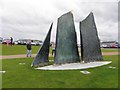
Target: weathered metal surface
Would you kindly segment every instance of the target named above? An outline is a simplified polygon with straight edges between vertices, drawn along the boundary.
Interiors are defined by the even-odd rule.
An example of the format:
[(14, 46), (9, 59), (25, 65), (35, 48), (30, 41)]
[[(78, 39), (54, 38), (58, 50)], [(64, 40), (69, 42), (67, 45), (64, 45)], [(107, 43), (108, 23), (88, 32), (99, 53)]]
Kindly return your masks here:
[(77, 46), (77, 38), (76, 34), (75, 29), (73, 18), (73, 16), (71, 12), (68, 13), (63, 15), (59, 18), (58, 17), (57, 28), (56, 43), (56, 48), (55, 55), (54, 60), (55, 58), (55, 64), (62, 64), (67, 63), (80, 62), (80, 59)]
[(38, 52), (32, 64), (32, 66), (38, 66), (43, 65), (48, 62), (49, 53), (50, 41), (51, 32), (53, 23), (51, 25), (48, 33), (42, 46)]
[(80, 30), (81, 44), (81, 59), (85, 61), (83, 62), (89, 62), (98, 60), (102, 60), (103, 59), (102, 56), (100, 45), (100, 41), (98, 37), (97, 30), (94, 19), (93, 13), (92, 12), (85, 18), (87, 19), (85, 19), (81, 22), (80, 23)]

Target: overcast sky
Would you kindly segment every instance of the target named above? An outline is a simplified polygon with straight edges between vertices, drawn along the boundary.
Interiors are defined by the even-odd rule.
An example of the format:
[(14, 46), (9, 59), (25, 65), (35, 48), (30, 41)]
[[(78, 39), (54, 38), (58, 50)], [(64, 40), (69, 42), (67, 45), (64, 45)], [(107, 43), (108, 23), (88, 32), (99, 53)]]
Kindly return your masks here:
[(79, 22), (86, 18), (91, 11), (92, 11), (94, 15), (97, 28), (99, 37), (102, 41), (118, 40), (118, 0), (1, 0), (0, 3), (0, 14), (1, 18), (0, 27), (0, 31), (3, 33), (0, 33), (0, 36), (4, 38), (8, 38), (13, 37), (15, 40), (25, 38), (36, 39), (40, 40), (44, 40), (52, 22), (53, 22), (53, 26), (52, 33), (51, 41), (55, 41), (56, 32), (57, 22), (57, 18), (58, 18), (62, 15), (72, 10), (72, 12), (74, 16), (75, 26), (77, 33), (78, 43), (80, 42), (79, 35)]

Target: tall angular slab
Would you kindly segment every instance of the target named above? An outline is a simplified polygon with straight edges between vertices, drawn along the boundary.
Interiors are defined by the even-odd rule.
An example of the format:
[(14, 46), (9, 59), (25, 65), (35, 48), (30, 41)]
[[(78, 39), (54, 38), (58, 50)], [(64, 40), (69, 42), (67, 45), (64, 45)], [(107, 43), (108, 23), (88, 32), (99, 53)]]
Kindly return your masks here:
[(100, 42), (98, 37), (97, 30), (94, 19), (93, 13), (92, 12), (85, 18), (87, 19), (85, 19), (81, 22), (80, 23), (80, 30), (81, 44), (81, 56), (82, 60), (86, 61), (84, 62), (89, 62), (98, 60), (102, 60), (102, 58), (103, 60), (100, 46)]
[(80, 62), (80, 61), (77, 45), (77, 39), (75, 29), (73, 18), (73, 16), (71, 12), (68, 13), (63, 15), (59, 18), (58, 17), (57, 28), (56, 43), (56, 48), (55, 55), (54, 60), (55, 58), (55, 64), (62, 64), (67, 63)]
[(50, 41), (51, 32), (53, 23), (51, 25), (48, 33), (42, 46), (36, 56), (32, 64), (32, 66), (39, 66), (40, 65), (48, 62), (49, 53)]

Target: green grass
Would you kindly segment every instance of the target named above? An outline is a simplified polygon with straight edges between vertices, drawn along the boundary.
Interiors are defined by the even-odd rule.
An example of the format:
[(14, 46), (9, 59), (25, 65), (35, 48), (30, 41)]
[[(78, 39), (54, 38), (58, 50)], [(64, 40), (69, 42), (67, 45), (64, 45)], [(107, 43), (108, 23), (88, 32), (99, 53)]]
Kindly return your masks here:
[(102, 48), (102, 50), (101, 48), (102, 52), (118, 52), (119, 51), (120, 53), (120, 49), (114, 48)]
[[(15, 45), (11, 46), (3, 45), (0, 44), (0, 48), (2, 45), (2, 55), (13, 55), (22, 54), (26, 54), (26, 45)], [(32, 53), (35, 54), (37, 53), (40, 48), (40, 46), (32, 46)], [(104, 48), (106, 49), (102, 49), (102, 52), (116, 52), (119, 50), (117, 49), (110, 49)], [(51, 54), (52, 50), (50, 47), (50, 52)], [(1, 54), (1, 53), (0, 52), (0, 54)]]
[[(4, 45), (0, 45), (1, 48), (2, 46), (2, 51), (0, 54), (1, 55), (2, 52), (2, 56), (3, 55), (13, 55), (22, 54), (26, 54), (27, 51), (26, 46), (27, 45), (16, 45), (10, 46)], [(40, 48), (40, 46), (32, 46), (32, 54), (36, 54)], [(50, 47), (50, 49), (50, 54), (52, 51)]]
[[(3, 60), (3, 70), (7, 71), (5, 72), (7, 73), (3, 74), (3, 84), (2, 82), (3, 88), (117, 88), (118, 86), (118, 56), (116, 55), (112, 56), (104, 56), (104, 60), (108, 60), (112, 61), (112, 63), (108, 65), (103, 66), (91, 69), (85, 69), (91, 72), (90, 74), (86, 75), (83, 74), (79, 71), (81, 70), (73, 70), (57, 71), (53, 71), (35, 70), (34, 68), (30, 67), (31, 63), (33, 59), (34, 58), (30, 58), (12, 59), (7, 59)], [(114, 66), (117, 68), (115, 69), (109, 69), (108, 66)], [(19, 65), (19, 63), (21, 63), (23, 62), (26, 64), (24, 65)], [(49, 58), (52, 59), (54, 58)], [(51, 64), (53, 63), (48, 63)]]
[[(22, 54), (26, 54), (26, 49), (27, 51), (26, 46), (27, 45), (14, 45), (12, 46), (2, 45), (2, 55), (13, 55)], [(32, 53), (37, 53), (40, 47), (41, 46), (32, 46)]]

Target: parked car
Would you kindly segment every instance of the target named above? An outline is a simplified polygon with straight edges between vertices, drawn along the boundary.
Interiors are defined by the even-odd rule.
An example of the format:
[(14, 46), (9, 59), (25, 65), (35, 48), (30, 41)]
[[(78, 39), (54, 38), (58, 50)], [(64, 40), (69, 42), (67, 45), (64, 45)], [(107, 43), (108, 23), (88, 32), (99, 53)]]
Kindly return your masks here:
[(30, 41), (32, 45), (42, 45), (44, 43), (41, 41), (37, 40), (25, 39), (20, 39), (16, 41), (14, 41), (14, 44), (25, 45), (29, 43)]
[(107, 45), (105, 45), (107, 44), (102, 44), (101, 47), (104, 48), (111, 47)]
[(120, 44), (115, 45), (118, 47), (116, 48), (120, 48)]
[(38, 40), (31, 40), (31, 44), (33, 45), (40, 46), (44, 43), (43, 42)]
[(11, 44), (11, 40), (9, 39), (4, 39), (2, 43), (3, 44)]
[(44, 42), (40, 41), (36, 44), (42, 46), (44, 44), (42, 43)]
[(113, 44), (112, 43), (111, 48), (117, 48), (118, 46), (118, 44)]
[(116, 41), (108, 41), (104, 42), (101, 42), (101, 47), (104, 48), (117, 48), (118, 46), (118, 42)]
[(120, 44), (118, 44), (118, 48), (120, 48)]
[(14, 45), (15, 43), (17, 46), (18, 42), (19, 41), (14, 41)]
[(25, 40), (21, 40), (23, 39), (17, 41), (18, 43), (16, 44), (25, 45), (27, 44), (27, 41)]
[(37, 45), (37, 42), (31, 42), (31, 45)]

